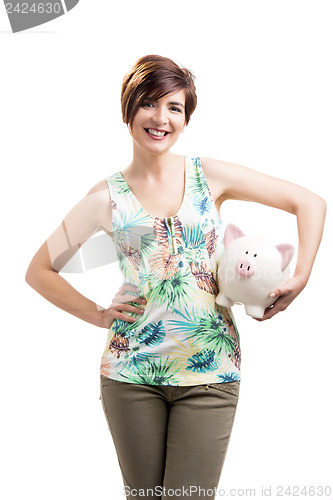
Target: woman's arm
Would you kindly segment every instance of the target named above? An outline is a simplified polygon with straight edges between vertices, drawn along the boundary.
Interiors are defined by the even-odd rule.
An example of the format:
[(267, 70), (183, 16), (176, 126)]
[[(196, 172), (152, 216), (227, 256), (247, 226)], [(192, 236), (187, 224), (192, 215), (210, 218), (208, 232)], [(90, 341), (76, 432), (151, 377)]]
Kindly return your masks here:
[(294, 276), (286, 282), (284, 286), (271, 291), (277, 299), (272, 307), (267, 309), (263, 317), (260, 321), (271, 318), (274, 314), (285, 309), (307, 284), (322, 237), (326, 212), (326, 202), (321, 197), (298, 185), (275, 177), (269, 176), (240, 165), (208, 158), (202, 158), (202, 165), (212, 181), (222, 201), (232, 199), (256, 202), (292, 213), (297, 216), (298, 236), (299, 242), (297, 260)]
[(137, 312), (137, 308), (127, 304), (121, 305), (113, 304), (112, 308), (105, 309), (82, 295), (62, 277), (58, 273), (85, 241), (102, 229), (106, 231), (111, 230), (112, 215), (110, 195), (106, 181), (104, 180), (95, 185), (82, 200), (77, 203), (67, 215), (59, 226), (42, 245), (33, 258), (27, 270), (25, 279), (28, 284), (46, 299), (63, 310), (87, 322), (100, 327), (109, 328), (115, 317), (129, 321), (135, 319), (119, 312), (121, 310)]

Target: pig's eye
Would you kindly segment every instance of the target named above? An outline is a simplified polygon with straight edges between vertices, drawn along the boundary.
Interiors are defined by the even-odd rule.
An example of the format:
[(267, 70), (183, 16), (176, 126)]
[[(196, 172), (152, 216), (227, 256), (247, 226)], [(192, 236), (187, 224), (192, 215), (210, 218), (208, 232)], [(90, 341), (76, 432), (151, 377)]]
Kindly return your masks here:
[(248, 251), (245, 252), (247, 256), (248, 252)]
[(254, 254), (254, 257), (258, 256), (256, 255), (258, 254)]

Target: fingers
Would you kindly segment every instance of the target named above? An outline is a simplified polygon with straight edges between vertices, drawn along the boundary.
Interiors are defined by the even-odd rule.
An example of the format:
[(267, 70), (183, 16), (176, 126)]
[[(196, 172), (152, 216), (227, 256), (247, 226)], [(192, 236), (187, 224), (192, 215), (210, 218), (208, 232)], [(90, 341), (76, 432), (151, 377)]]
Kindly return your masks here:
[[(283, 295), (287, 295), (288, 294), (293, 293), (293, 291), (298, 290), (298, 294), (299, 293), (301, 289), (295, 277), (292, 277), (285, 283), (281, 286), (275, 289), (270, 292), (270, 297), (274, 298), (275, 297), (277, 298)], [(299, 290), (297, 289), (300, 288)]]
[(122, 320), (123, 321), (134, 323), (137, 322), (138, 319), (134, 317), (130, 316), (127, 315), (123, 313), (119, 313), (118, 319)]
[[(112, 310), (113, 317), (125, 321), (133, 323), (137, 321), (137, 318), (125, 314), (120, 311), (125, 311), (133, 313), (142, 317), (145, 312), (144, 308), (147, 302), (147, 300), (141, 295), (140, 297), (141, 290), (133, 284), (124, 282), (126, 283), (123, 283), (114, 297), (111, 304), (108, 309)], [(137, 303), (138, 306), (130, 304), (131, 303)]]
[(276, 314), (279, 312), (283, 311), (286, 309), (290, 302), (288, 299), (286, 299), (285, 295), (281, 294), (281, 295), (272, 305), (265, 309), (265, 310), (264, 314), (262, 318), (254, 318), (258, 321), (263, 321), (271, 318)]
[[(134, 322), (145, 314), (145, 310), (144, 306), (135, 306), (127, 304), (120, 304), (116, 305), (112, 306), (114, 316), (121, 320), (127, 321)], [(130, 315), (124, 313), (124, 311), (131, 313), (132, 313), (139, 316), (135, 317), (129, 316)]]
[(256, 320), (260, 322), (271, 318), (272, 317), (279, 311), (274, 308), (274, 305), (265, 309), (265, 310), (264, 314), (262, 318), (253, 318)]
[(114, 321), (114, 320), (118, 319), (118, 320), (127, 322), (134, 323), (137, 321), (137, 318), (129, 316), (123, 313), (119, 312), (118, 311), (116, 315), (113, 311), (113, 317), (111, 323), (109, 327), (110, 329), (110, 327)]
[[(130, 283), (123, 283), (114, 297), (111, 305), (127, 303), (132, 302), (136, 302), (139, 304), (146, 304), (146, 300), (141, 293), (140, 296), (141, 291), (138, 287)], [(131, 291), (133, 293), (127, 293)]]
[[(139, 309), (138, 307), (132, 306), (128, 304), (120, 305), (122, 304), (115, 305), (115, 304), (107, 309), (104, 314), (107, 319), (106, 323), (109, 329), (115, 319), (120, 319), (118, 320), (134, 323), (141, 317), (144, 315), (145, 311), (144, 309)], [(130, 316), (122, 311), (126, 311), (129, 313), (134, 313), (135, 316)]]
[(134, 302), (141, 303), (142, 301), (142, 297), (135, 295), (125, 294), (121, 294), (123, 295), (116, 295), (113, 301), (113, 304), (121, 304), (130, 302)]
[(123, 311), (134, 312), (132, 313), (138, 314), (142, 312), (144, 313), (145, 311), (144, 306), (135, 306), (127, 304), (119, 304), (115, 306), (116, 310), (119, 311), (119, 310)]
[(116, 295), (121, 294), (121, 295), (126, 293), (127, 292), (140, 293), (141, 291), (137, 286), (129, 283), (124, 282), (126, 283), (122, 283)]
[(270, 297), (276, 299), (272, 305), (266, 309), (262, 318), (254, 318), (258, 321), (263, 321), (272, 317), (279, 312), (284, 311), (297, 296), (305, 286), (305, 282), (299, 279), (295, 277), (290, 278), (287, 282), (278, 288), (274, 289), (269, 293)]
[(284, 288), (276, 288), (269, 294), (271, 298), (278, 298), (289, 290), (290, 289)]

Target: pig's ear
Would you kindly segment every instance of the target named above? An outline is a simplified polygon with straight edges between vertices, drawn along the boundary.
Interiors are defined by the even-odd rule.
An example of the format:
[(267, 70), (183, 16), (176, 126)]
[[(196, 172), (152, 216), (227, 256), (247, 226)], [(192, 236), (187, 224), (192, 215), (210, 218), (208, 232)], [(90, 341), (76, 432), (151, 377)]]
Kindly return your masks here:
[(228, 224), (225, 230), (224, 237), (224, 249), (226, 250), (231, 243), (236, 239), (246, 235), (235, 225), (233, 224)]
[(281, 255), (281, 270), (284, 271), (289, 264), (294, 254), (295, 250), (293, 246), (289, 244), (280, 244), (275, 246)]

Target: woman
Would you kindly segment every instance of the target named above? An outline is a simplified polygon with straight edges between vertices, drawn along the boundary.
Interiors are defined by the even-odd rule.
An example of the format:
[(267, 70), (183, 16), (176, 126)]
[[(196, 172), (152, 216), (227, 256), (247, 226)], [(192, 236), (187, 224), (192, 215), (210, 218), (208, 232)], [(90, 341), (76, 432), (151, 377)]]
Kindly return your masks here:
[[(167, 58), (151, 55), (139, 59), (124, 79), (121, 98), (123, 118), (133, 139), (133, 158), (127, 169), (117, 172), (96, 184), (70, 212), (34, 256), (26, 274), (26, 281), (43, 296), (57, 306), (85, 321), (110, 330), (100, 368), (102, 405), (114, 441), (128, 499), (145, 495), (156, 498), (180, 495), (196, 498), (212, 497), (212, 490), (218, 486), (235, 416), (240, 384), (240, 355), (239, 336), (231, 311), (217, 305), (217, 265), (223, 249), (219, 208), (226, 199), (248, 200), (281, 209), (297, 215), (299, 247), (295, 274), (284, 286), (272, 291), (276, 299), (272, 307), (266, 310), (262, 321), (285, 309), (306, 285), (322, 236), (326, 206), (322, 198), (297, 185), (259, 173), (243, 166), (209, 158), (191, 158), (173, 154), (170, 150), (187, 125), (196, 106), (194, 75)], [(57, 273), (84, 242), (101, 229), (112, 237), (125, 283), (108, 309), (103, 308), (83, 296)], [(138, 310), (144, 300), (147, 308)]]

